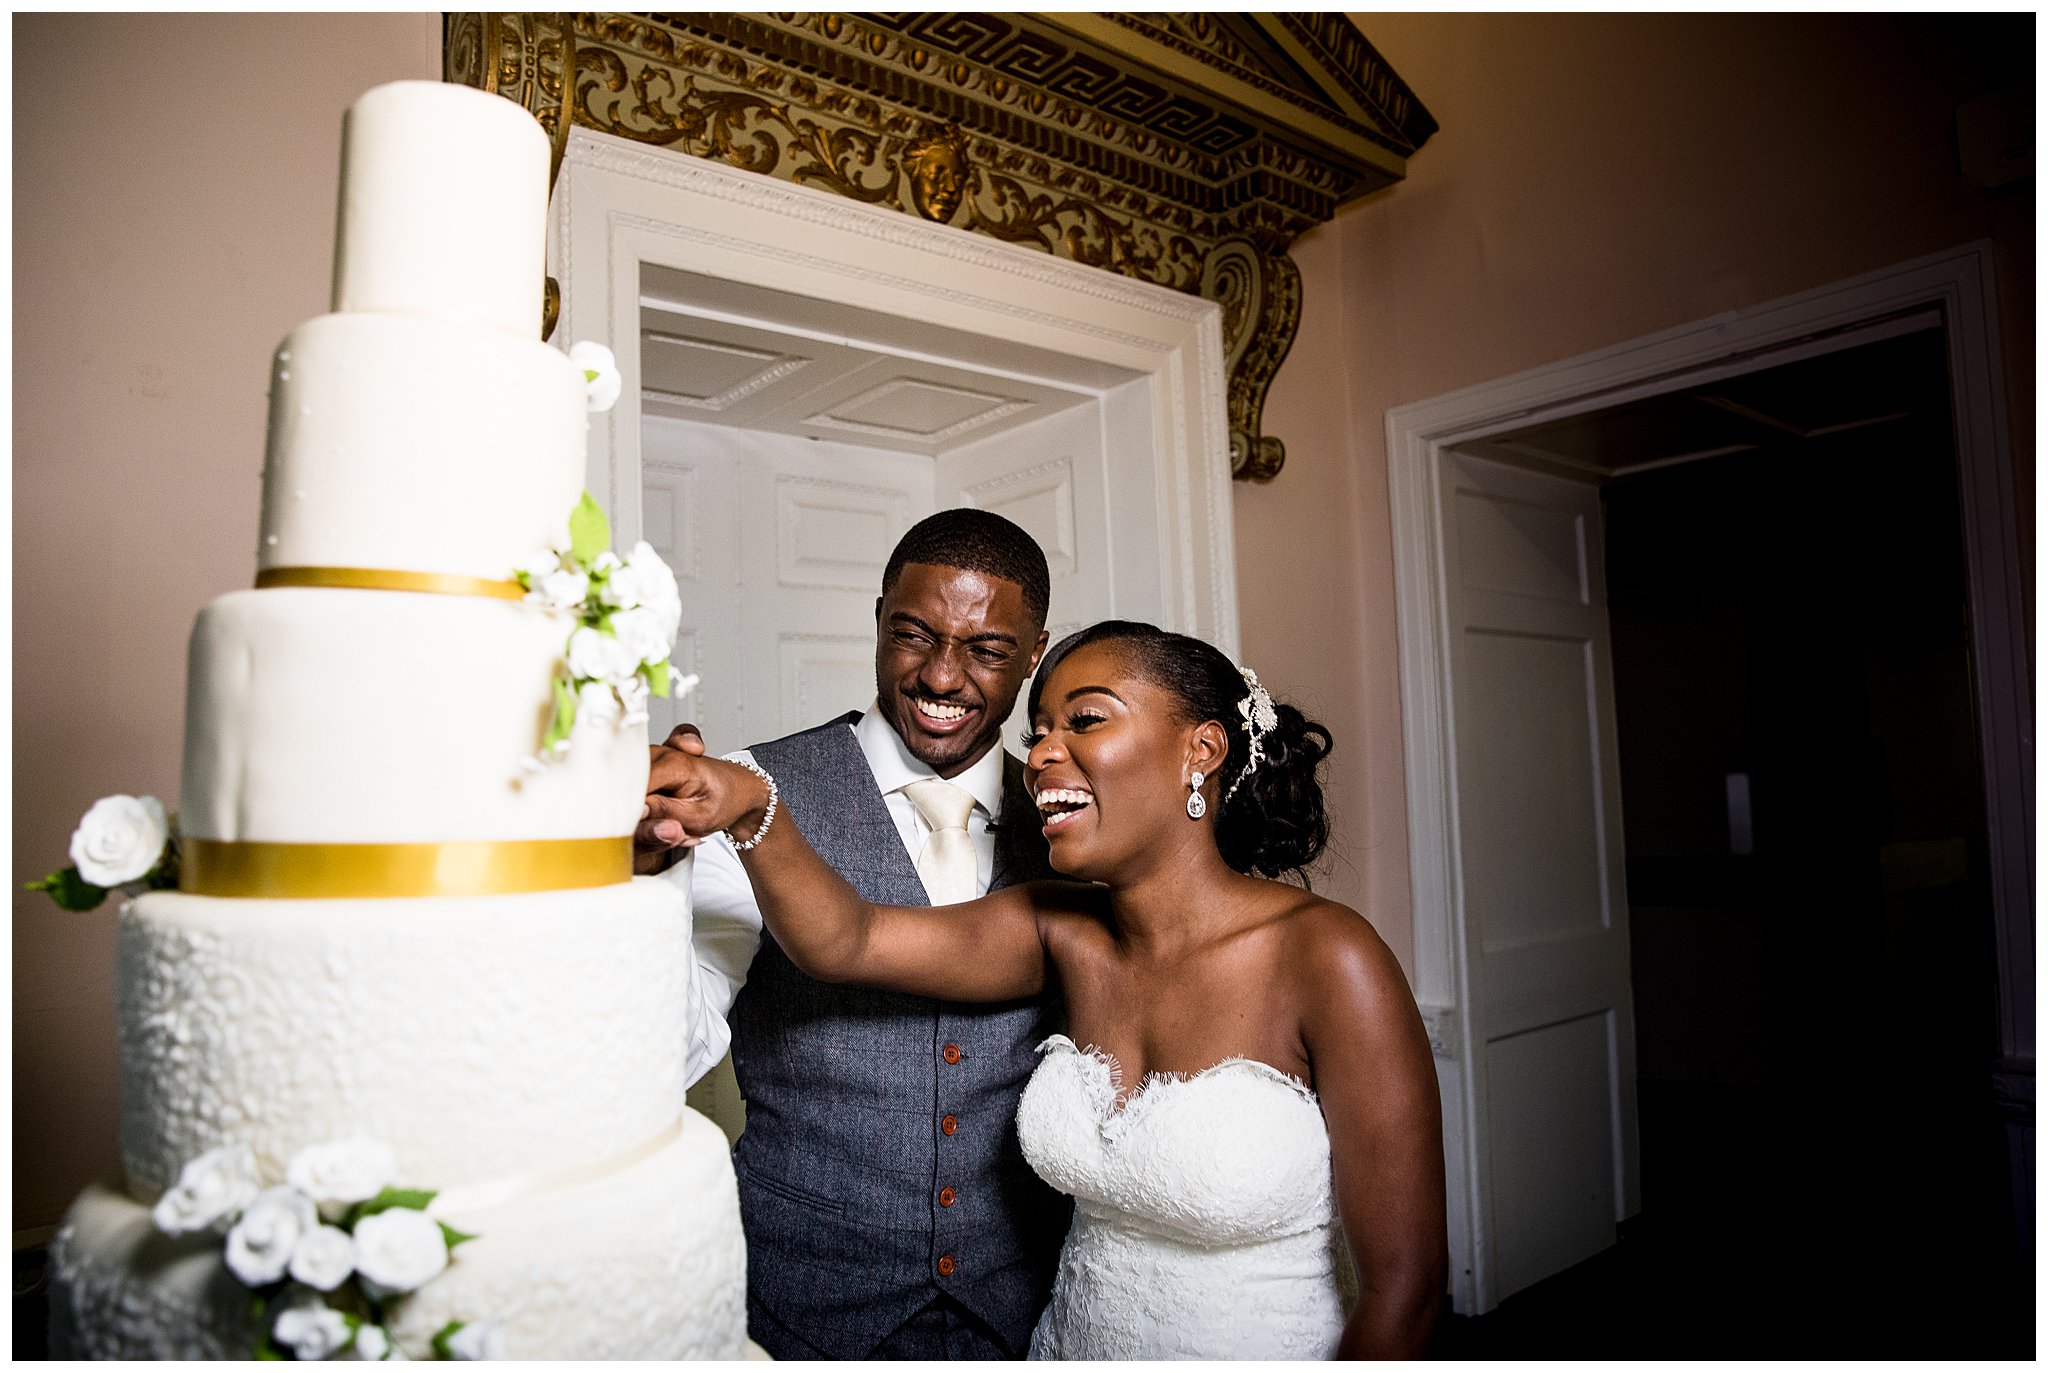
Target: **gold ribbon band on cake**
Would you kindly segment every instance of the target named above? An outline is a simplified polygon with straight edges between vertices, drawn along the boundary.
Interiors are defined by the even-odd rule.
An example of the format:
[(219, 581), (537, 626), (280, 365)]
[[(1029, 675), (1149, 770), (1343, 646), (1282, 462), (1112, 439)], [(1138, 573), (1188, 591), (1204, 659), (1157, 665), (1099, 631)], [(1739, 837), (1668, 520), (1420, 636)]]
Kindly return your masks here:
[(486, 579), (455, 574), (429, 573), (388, 569), (309, 566), (271, 568), (258, 571), (255, 588), (304, 587), (389, 590), (521, 600), (528, 594), (516, 581)]
[(597, 887), (625, 883), (632, 877), (632, 836), (582, 839), (419, 843), (292, 843), (257, 841), (228, 842), (187, 837), (181, 841), (180, 891), (215, 897), (289, 899), (463, 897)]

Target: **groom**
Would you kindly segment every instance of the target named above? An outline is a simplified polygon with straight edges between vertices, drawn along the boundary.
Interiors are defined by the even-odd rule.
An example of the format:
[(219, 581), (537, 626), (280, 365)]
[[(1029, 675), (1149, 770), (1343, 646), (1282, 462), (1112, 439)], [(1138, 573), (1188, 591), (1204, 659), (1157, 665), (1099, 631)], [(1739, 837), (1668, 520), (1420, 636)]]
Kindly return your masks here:
[[(1015, 1358), (1024, 1355), (1069, 1218), (1069, 1202), (1037, 1180), (1021, 1157), (1012, 1120), (1052, 1018), (1039, 1002), (977, 1007), (818, 983), (802, 975), (761, 927), (761, 916), (730, 840), (718, 835), (699, 846), (692, 877), (699, 1028), (691, 1046), (693, 1080), (716, 1064), (729, 1040), (748, 1123), (733, 1153), (748, 1248), (749, 1334), (776, 1358)], [(987, 512), (957, 508), (926, 518), (904, 535), (887, 564), (877, 605), (876, 703), (866, 710), (749, 750), (780, 787), (780, 803), (818, 852), (870, 902), (946, 905), (1052, 873), (1021, 767), (997, 745), (1006, 716), (1044, 649), (1049, 577), (1043, 552), (1019, 526)], [(636, 871), (657, 872), (671, 865), (683, 828), (664, 814), (665, 763), (694, 728), (685, 725), (654, 751), (646, 816), (636, 837)]]

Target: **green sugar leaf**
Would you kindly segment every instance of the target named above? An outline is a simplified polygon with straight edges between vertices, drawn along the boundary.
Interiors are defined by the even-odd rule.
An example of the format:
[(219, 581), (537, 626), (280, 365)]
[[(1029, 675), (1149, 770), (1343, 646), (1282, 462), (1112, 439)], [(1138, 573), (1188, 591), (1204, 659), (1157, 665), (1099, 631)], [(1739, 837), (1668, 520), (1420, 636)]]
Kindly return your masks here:
[(352, 1231), (355, 1225), (363, 1218), (396, 1208), (424, 1210), (438, 1194), (433, 1190), (409, 1189), (387, 1186), (373, 1198), (359, 1203), (350, 1210), (344, 1221), (343, 1228)]
[(607, 517), (591, 495), (586, 490), (571, 516), (569, 526), (572, 543), (572, 556), (586, 569), (610, 544), (610, 532)]
[(665, 661), (643, 666), (640, 671), (647, 681), (651, 694), (657, 697), (666, 698), (670, 690), (670, 665)]
[(436, 1357), (443, 1360), (453, 1360), (454, 1356), (449, 1346), (450, 1339), (464, 1328), (465, 1322), (451, 1320), (434, 1335), (431, 1342), (433, 1351)]
[(477, 1238), (474, 1234), (465, 1233), (455, 1229), (444, 1222), (438, 1222), (447, 1248), (452, 1251), (456, 1246)]
[(576, 715), (576, 694), (569, 680), (564, 675), (557, 675), (553, 681), (554, 697), (554, 710), (542, 742), (544, 750), (552, 750), (555, 743), (568, 737), (573, 728)]
[(48, 892), (60, 907), (69, 911), (87, 911), (95, 909), (105, 901), (109, 890), (84, 880), (75, 867), (68, 867), (52, 873), (39, 881), (24, 884), (27, 890)]

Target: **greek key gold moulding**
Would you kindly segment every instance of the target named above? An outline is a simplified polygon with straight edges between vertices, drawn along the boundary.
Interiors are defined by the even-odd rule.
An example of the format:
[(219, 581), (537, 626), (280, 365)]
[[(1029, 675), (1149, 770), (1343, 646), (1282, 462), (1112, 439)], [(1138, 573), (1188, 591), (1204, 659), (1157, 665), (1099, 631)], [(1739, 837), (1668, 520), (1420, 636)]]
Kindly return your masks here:
[[(529, 109), (552, 137), (557, 168), (572, 125), (725, 163), (1212, 299), (1222, 307), (1233, 476), (1270, 481), (1285, 460), (1283, 441), (1260, 430), (1264, 398), (1297, 333), (1301, 306), (1300, 276), (1287, 254), (1294, 239), (1351, 201), (1397, 182), (1437, 122), (1343, 14), (450, 14), (444, 18), (444, 79), (503, 94)], [(549, 281), (547, 331), (560, 297)]]

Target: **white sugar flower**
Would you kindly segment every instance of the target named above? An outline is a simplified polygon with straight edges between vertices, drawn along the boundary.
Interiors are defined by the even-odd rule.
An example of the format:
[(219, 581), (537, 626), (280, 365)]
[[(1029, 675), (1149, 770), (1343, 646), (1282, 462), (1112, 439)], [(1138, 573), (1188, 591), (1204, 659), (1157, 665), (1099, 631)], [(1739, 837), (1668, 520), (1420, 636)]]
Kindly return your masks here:
[(342, 1353), (344, 1358), (366, 1361), (401, 1360), (405, 1357), (383, 1327), (369, 1324), (358, 1326), (352, 1347)]
[(312, 1201), (291, 1187), (279, 1186), (259, 1192), (227, 1235), (225, 1262), (238, 1279), (250, 1287), (261, 1287), (284, 1276), (301, 1239), (319, 1223)]
[(670, 699), (678, 707), (701, 683), (701, 675), (694, 673), (680, 674), (672, 663), (670, 669)]
[(350, 1328), (344, 1314), (329, 1307), (312, 1293), (301, 1293), (280, 1311), (272, 1327), (273, 1339), (291, 1349), (298, 1360), (326, 1359), (345, 1347), (350, 1341)]
[(566, 568), (546, 573), (534, 579), (529, 598), (554, 607), (573, 610), (582, 607), (589, 592), (590, 583), (588, 575), (580, 569)]
[(421, 1211), (400, 1206), (362, 1218), (354, 1230), (355, 1267), (367, 1292), (377, 1301), (414, 1290), (442, 1272), (448, 1261), (447, 1243), (438, 1222)]
[(152, 1212), (157, 1229), (173, 1235), (223, 1228), (256, 1194), (256, 1167), (252, 1152), (245, 1146), (231, 1143), (206, 1152), (186, 1163), (176, 1183), (159, 1198)]
[(674, 574), (649, 543), (643, 540), (635, 544), (624, 563), (611, 575), (603, 596), (607, 605), (628, 609), (643, 606), (655, 607), (665, 612), (671, 607), (680, 610), (680, 598)]
[(608, 548), (599, 552), (591, 562), (591, 570), (593, 574), (610, 574), (624, 565), (616, 553)]
[(644, 678), (636, 676), (616, 687), (621, 703), (621, 714), (617, 723), (621, 727), (630, 727), (645, 724), (648, 720), (647, 704), (650, 694), (649, 688)]
[(578, 691), (575, 727), (579, 730), (589, 728), (601, 730), (618, 726), (622, 720), (623, 712), (618, 694), (609, 682), (591, 681), (583, 684)]
[(502, 1360), (506, 1358), (505, 1343), (501, 1325), (495, 1321), (467, 1323), (447, 1339), (447, 1349), (454, 1359), (474, 1361), (483, 1360)]
[(155, 798), (118, 795), (99, 799), (82, 818), (71, 840), (70, 855), (81, 877), (97, 886), (112, 887), (144, 877), (159, 861), (171, 832), (165, 807)]
[(582, 340), (569, 349), (569, 359), (582, 369), (585, 377), (587, 410), (594, 412), (607, 411), (617, 402), (622, 390), (622, 378), (611, 349), (596, 341)]
[(650, 608), (658, 614), (671, 640), (680, 621), (681, 597), (674, 573), (650, 544), (643, 540), (635, 544), (619, 574), (627, 577), (632, 587), (636, 604)]
[(664, 632), (658, 613), (650, 607), (619, 611), (612, 618), (611, 623), (616, 639), (632, 653), (635, 667), (642, 663), (665, 662), (672, 647), (672, 638)]
[(593, 628), (583, 627), (573, 632), (568, 643), (567, 660), (572, 676), (579, 679), (594, 679), (621, 683), (637, 673), (641, 657), (633, 645)]
[(332, 1291), (343, 1283), (353, 1270), (354, 1258), (353, 1240), (347, 1232), (335, 1226), (316, 1225), (302, 1236), (289, 1261), (288, 1272), (294, 1280), (321, 1291)]
[(518, 565), (515, 571), (525, 575), (532, 581), (536, 582), (541, 578), (559, 570), (562, 562), (562, 554), (550, 547), (544, 547), (531, 554)]
[(352, 1203), (369, 1200), (397, 1179), (396, 1154), (390, 1146), (369, 1136), (356, 1136), (303, 1149), (288, 1162), (285, 1180), (317, 1203)]

